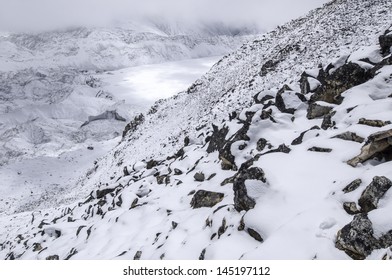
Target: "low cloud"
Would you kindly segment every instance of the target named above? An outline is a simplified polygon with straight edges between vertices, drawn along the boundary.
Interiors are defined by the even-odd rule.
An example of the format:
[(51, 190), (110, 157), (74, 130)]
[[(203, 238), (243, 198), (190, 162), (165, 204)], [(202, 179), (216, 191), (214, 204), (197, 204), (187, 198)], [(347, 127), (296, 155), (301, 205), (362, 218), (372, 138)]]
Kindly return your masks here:
[(115, 21), (131, 20), (137, 18), (150, 17), (161, 17), (175, 21), (179, 20), (186, 21), (218, 21), (231, 25), (256, 24), (263, 29), (270, 29), (289, 20), (305, 14), (309, 10), (320, 6), (329, 0), (207, 0), (0, 0), (0, 30), (23, 32), (49, 30), (74, 26), (100, 26), (109, 24)]

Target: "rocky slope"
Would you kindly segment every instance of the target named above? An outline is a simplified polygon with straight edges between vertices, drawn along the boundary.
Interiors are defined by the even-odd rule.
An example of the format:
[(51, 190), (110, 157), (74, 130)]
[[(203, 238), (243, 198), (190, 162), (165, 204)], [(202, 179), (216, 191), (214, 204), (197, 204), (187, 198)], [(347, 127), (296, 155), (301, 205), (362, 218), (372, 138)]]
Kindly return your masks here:
[(107, 156), (95, 164), (79, 185), (81, 191), (92, 191), (85, 199), (72, 205), (0, 218), (3, 229), (0, 256), (7, 259), (273, 259), (391, 259), (392, 221), (389, 214), (392, 206), (391, 139), (392, 132), (391, 97), (392, 92), (391, 27), (392, 17), (390, 1), (335, 0), (299, 19), (291, 22), (242, 47), (216, 64), (210, 71), (187, 90), (170, 99), (157, 102), (146, 115), (138, 115), (125, 129), (122, 142)]

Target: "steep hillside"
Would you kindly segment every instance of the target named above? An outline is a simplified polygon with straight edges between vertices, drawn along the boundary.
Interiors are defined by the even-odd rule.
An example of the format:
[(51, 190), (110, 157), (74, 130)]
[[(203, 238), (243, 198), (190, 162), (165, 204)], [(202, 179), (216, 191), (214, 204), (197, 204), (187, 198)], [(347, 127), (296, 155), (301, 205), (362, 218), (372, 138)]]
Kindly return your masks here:
[(78, 186), (85, 199), (70, 205), (44, 211), (28, 212), (0, 218), (2, 226), (0, 256), (7, 259), (263, 259), (372, 259), (391, 258), (392, 224), (389, 213), (392, 206), (391, 183), (392, 88), (391, 31), (392, 14), (390, 1), (335, 0), (301, 18), (276, 29), (219, 61), (210, 71), (187, 90), (169, 99), (157, 102), (146, 115), (138, 115), (125, 129), (122, 142), (92, 168)]

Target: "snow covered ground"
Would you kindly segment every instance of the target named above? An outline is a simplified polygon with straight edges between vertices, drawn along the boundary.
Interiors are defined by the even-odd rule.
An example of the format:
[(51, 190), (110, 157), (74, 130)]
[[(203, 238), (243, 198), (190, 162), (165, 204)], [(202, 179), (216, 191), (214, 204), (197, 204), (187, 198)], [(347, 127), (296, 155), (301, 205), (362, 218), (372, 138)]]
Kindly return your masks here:
[[(132, 116), (147, 111), (156, 100), (169, 97), (185, 89), (193, 82), (209, 70), (219, 57), (202, 58), (132, 67), (93, 75), (100, 81), (101, 87), (93, 89), (95, 93), (102, 91), (110, 95), (110, 99), (104, 99), (105, 103), (100, 103), (101, 99), (96, 98), (90, 94), (91, 88), (84, 86), (79, 86), (68, 99), (56, 104), (50, 105), (31, 104), (16, 111), (2, 114), (0, 132), (4, 136), (2, 146), (11, 143), (20, 151), (27, 150), (28, 156), (20, 155), (0, 166), (1, 185), (0, 190), (0, 213), (7, 214), (41, 209), (68, 202), (87, 194), (82, 188), (76, 188), (78, 179), (93, 167), (93, 162), (116, 146), (121, 139), (121, 135), (126, 123), (113, 120), (100, 120), (89, 124), (81, 128), (80, 126), (88, 117), (80, 111), (88, 112), (93, 115), (109, 110), (116, 110), (129, 121)], [(15, 134), (11, 134), (8, 138), (4, 137), (10, 130), (15, 127), (20, 129)], [(41, 135), (35, 131), (42, 127)], [(48, 140), (42, 141), (45, 135), (49, 136)], [(19, 145), (15, 143), (15, 139), (20, 139)], [(36, 119), (31, 125), (31, 119)]]

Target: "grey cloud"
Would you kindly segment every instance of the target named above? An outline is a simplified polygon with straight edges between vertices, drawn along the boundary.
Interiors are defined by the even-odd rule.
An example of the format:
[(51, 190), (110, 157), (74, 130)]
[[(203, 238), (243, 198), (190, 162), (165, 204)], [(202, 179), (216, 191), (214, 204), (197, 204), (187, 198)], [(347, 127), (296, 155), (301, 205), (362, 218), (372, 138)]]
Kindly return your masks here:
[(198, 0), (77, 0), (0, 0), (0, 30), (17, 31), (34, 31), (47, 30), (72, 26), (106, 25), (116, 20), (132, 19), (136, 17), (163, 17), (174, 20), (199, 21), (220, 21), (227, 24), (256, 24), (265, 29), (270, 29), (277, 25), (304, 14), (311, 9), (319, 6), (329, 1), (325, 0)]

